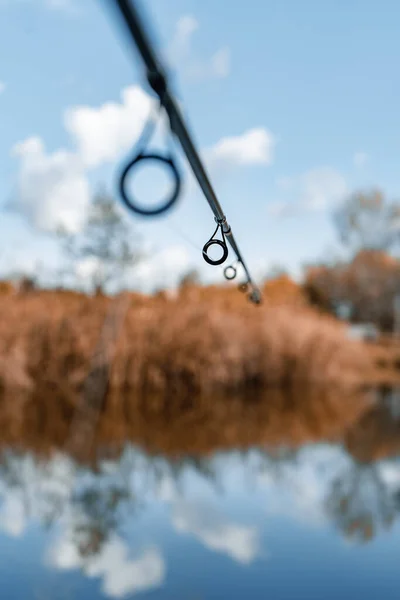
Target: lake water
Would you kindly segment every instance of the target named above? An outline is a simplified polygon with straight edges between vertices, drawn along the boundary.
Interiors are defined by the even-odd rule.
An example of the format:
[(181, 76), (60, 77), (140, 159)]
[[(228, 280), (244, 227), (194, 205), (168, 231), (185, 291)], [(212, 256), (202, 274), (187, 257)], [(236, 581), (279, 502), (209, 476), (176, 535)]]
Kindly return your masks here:
[[(392, 396), (371, 415), (364, 416), (364, 424), (340, 441), (306, 444), (294, 450), (289, 447), (234, 449), (197, 456), (173, 458), (149, 453), (130, 442), (113, 454), (105, 451), (93, 468), (76, 463), (66, 452), (58, 451), (45, 463), (32, 452), (3, 449), (0, 459), (0, 577), (2, 598), (17, 600), (128, 598), (153, 599), (287, 599), (400, 598), (400, 460), (396, 450), (399, 416), (397, 396)], [(370, 421), (378, 424), (371, 434), (368, 429)]]

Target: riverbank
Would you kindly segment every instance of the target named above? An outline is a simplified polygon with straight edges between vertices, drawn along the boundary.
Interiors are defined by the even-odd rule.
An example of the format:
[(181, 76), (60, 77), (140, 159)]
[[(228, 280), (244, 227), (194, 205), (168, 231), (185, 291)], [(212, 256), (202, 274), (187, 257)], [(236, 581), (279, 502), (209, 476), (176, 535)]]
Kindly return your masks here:
[(126, 293), (117, 298), (93, 297), (66, 292), (35, 292), (25, 295), (0, 295), (0, 382), (3, 390), (18, 387), (38, 394), (50, 389), (73, 400), (74, 395), (82, 392), (88, 379), (110, 390), (132, 390), (143, 393), (154, 392), (176, 393), (181, 391), (194, 393), (235, 392), (249, 388), (284, 387), (302, 384), (351, 387), (364, 385), (371, 368), (371, 357), (364, 344), (347, 339), (344, 327), (332, 318), (323, 316), (305, 306), (282, 306), (267, 302), (258, 308), (251, 305), (235, 289), (199, 290), (198, 294), (182, 293), (172, 299), (165, 296), (149, 297)]

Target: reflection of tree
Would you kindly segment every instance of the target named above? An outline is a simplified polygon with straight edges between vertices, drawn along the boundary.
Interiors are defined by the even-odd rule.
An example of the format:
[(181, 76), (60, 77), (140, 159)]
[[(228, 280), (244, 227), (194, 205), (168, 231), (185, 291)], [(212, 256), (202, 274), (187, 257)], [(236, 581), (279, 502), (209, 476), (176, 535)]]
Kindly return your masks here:
[(290, 466), (294, 467), (298, 460), (299, 449), (283, 445), (261, 450), (259, 453), (260, 462), (258, 470), (259, 474), (267, 473), (278, 479), (284, 468)]
[(185, 473), (192, 472), (205, 479), (217, 489), (220, 481), (219, 474), (215, 469), (212, 458), (193, 455), (171, 459), (143, 454), (140, 450), (127, 446), (123, 452), (113, 459), (101, 460), (90, 467), (80, 466), (66, 455), (58, 455), (46, 462), (26, 453), (8, 450), (0, 454), (0, 510), (3, 502), (18, 502), (25, 522), (32, 518), (37, 519), (46, 529), (51, 528), (61, 519), (67, 521), (71, 540), (78, 554), (85, 562), (100, 554), (104, 546), (118, 531), (127, 518), (142, 507), (147, 498), (157, 491), (158, 486), (167, 480), (172, 483), (177, 493), (183, 489)]
[(355, 460), (365, 463), (374, 462), (399, 455), (400, 449), (400, 399), (399, 390), (384, 387), (371, 395), (371, 406), (352, 427), (347, 430), (343, 440), (346, 449)]
[(5, 511), (1, 516), (6, 516), (11, 503), (18, 503), (18, 515), (22, 512), (20, 532), (30, 517), (51, 528), (60, 517), (67, 528), (67, 538), (80, 562), (86, 565), (104, 554), (112, 540), (121, 533), (122, 525), (151, 499), (174, 504), (182, 500), (188, 490), (187, 485), (194, 475), (211, 485), (215, 494), (225, 490), (225, 474), (232, 472), (230, 466), (239, 467), (249, 487), (262, 481), (267, 485), (277, 485), (278, 501), (300, 502), (300, 510), (321, 515), (321, 508), (337, 530), (348, 538), (361, 542), (368, 542), (381, 530), (389, 528), (400, 511), (400, 490), (390, 472), (397, 469), (385, 463), (362, 461), (338, 448), (324, 448), (321, 455), (316, 447), (293, 449), (289, 445), (205, 455), (192, 454), (171, 458), (161, 455), (150, 455), (130, 445), (116, 455), (104, 451), (96, 464), (84, 467), (65, 455), (57, 455), (46, 464), (30, 455), (7, 451), (0, 454), (0, 509), (2, 495), (5, 502)]
[(24, 522), (34, 517), (46, 528), (52, 527), (58, 519), (67, 516), (79, 554), (84, 558), (98, 553), (104, 544), (117, 530), (127, 513), (132, 514), (132, 510), (138, 506), (130, 484), (129, 475), (133, 465), (121, 458), (113, 463), (113, 469), (111, 475), (100, 466), (92, 470), (80, 468), (67, 457), (58, 456), (46, 463), (29, 455), (10, 451), (6, 451), (0, 455), (0, 508), (4, 502), (18, 502), (23, 513)]
[(19, 453), (12, 453), (9, 451), (3, 451), (0, 456), (0, 479), (3, 484), (8, 487), (11, 488), (17, 487), (21, 482), (21, 473), (20, 466), (18, 458), (20, 457)]
[(327, 510), (337, 527), (348, 536), (363, 541), (368, 541), (382, 528), (390, 528), (400, 509), (400, 491), (383, 479), (380, 460), (397, 455), (399, 447), (399, 395), (397, 390), (383, 388), (376, 392), (371, 408), (365, 412), (356, 424), (347, 431), (344, 440), (344, 445), (352, 460), (351, 467), (334, 481), (327, 503)]
[(220, 491), (220, 480), (211, 457), (188, 454), (189, 455), (170, 458), (152, 457), (148, 456), (146, 460), (146, 471), (148, 485), (152, 479), (155, 489), (159, 489), (160, 485), (167, 479), (172, 481), (178, 494), (182, 494), (183, 492), (185, 473), (192, 471), (207, 481), (213, 487), (215, 491)]
[(107, 486), (101, 485), (101, 481), (96, 481), (73, 496), (72, 501), (76, 518), (74, 522), (74, 537), (79, 553), (83, 557), (91, 556), (99, 553), (103, 545), (118, 528), (127, 505), (132, 506), (132, 495), (126, 487), (113, 483)]
[(368, 542), (376, 535), (381, 528), (388, 529), (393, 523), (400, 505), (396, 500), (396, 494), (392, 493), (382, 478), (377, 464), (369, 464), (354, 462), (349, 469), (334, 480), (326, 502), (326, 509), (335, 526), (348, 538), (361, 542)]

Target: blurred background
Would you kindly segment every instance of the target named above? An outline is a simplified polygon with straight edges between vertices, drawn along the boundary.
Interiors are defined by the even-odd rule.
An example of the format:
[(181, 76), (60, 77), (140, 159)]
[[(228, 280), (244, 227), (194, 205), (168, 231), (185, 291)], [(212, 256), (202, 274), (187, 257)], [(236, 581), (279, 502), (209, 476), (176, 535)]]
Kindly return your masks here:
[[(221, 267), (209, 266), (202, 258), (202, 247), (215, 230), (213, 216), (146, 83), (142, 62), (127, 35), (112, 0), (0, 0), (0, 589), (6, 598), (240, 598), (251, 590), (253, 598), (376, 598), (378, 593), (397, 599), (400, 495), (400, 191), (396, 167), (400, 149), (398, 4), (393, 1), (272, 1), (148, 0), (139, 4), (194, 139), (247, 264), (263, 293), (263, 305), (254, 307), (237, 288), (245, 274), (228, 283)], [(155, 219), (141, 219), (126, 210), (118, 196), (118, 178), (150, 117), (158, 124), (148, 148), (174, 152), (184, 180), (183, 194), (173, 211)], [(164, 172), (147, 165), (128, 184), (143, 205), (152, 205), (172, 185)]]

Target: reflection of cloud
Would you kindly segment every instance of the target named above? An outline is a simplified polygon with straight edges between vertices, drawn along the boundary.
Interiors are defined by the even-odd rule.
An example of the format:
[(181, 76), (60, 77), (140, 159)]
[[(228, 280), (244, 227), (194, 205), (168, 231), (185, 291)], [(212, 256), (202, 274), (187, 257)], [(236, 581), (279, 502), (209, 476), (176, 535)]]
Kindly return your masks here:
[(385, 461), (380, 466), (380, 474), (383, 481), (390, 487), (398, 487), (400, 484), (400, 464), (396, 462), (396, 463)]
[(18, 537), (23, 535), (30, 519), (39, 519), (46, 518), (67, 504), (74, 484), (74, 477), (73, 464), (66, 455), (57, 454), (46, 464), (35, 462), (34, 458), (28, 455), (24, 456), (14, 455), (10, 453), (1, 465), (0, 500), (0, 530), (11, 536)]
[(176, 483), (172, 477), (166, 474), (161, 478), (161, 480), (158, 484), (157, 496), (161, 501), (166, 502), (171, 502), (177, 499), (179, 496)]
[(334, 525), (345, 538), (351, 537), (360, 541), (367, 541), (381, 529), (385, 529), (391, 526), (396, 514), (396, 495), (400, 482), (400, 470), (398, 464), (387, 461), (379, 463), (361, 464), (356, 462), (339, 446), (319, 445), (301, 449), (293, 460), (281, 462), (273, 471), (273, 460), (268, 471), (258, 476), (258, 482), (266, 492), (267, 513), (274, 516), (281, 515), (308, 526), (321, 526)]
[(324, 500), (335, 478), (349, 463), (346, 453), (339, 447), (323, 445), (316, 447), (305, 448), (299, 451), (294, 462), (286, 461), (280, 465), (275, 477), (268, 472), (259, 476), (258, 481), (267, 492), (267, 513), (275, 515), (282, 515), (292, 518), (298, 522), (305, 522), (309, 525), (320, 525), (327, 522), (327, 516), (325, 511)]
[(249, 564), (255, 559), (259, 552), (259, 540), (256, 528), (230, 523), (212, 507), (207, 504), (202, 504), (197, 501), (191, 502), (179, 502), (174, 506), (173, 523), (178, 531), (191, 534), (204, 544), (207, 548), (227, 555), (240, 563)]
[(165, 576), (165, 566), (163, 558), (157, 549), (147, 549), (138, 558), (129, 558), (129, 549), (123, 540), (116, 536), (109, 539), (103, 546), (98, 554), (87, 559), (83, 558), (79, 553), (75, 542), (67, 536), (64, 538), (60, 538), (51, 549), (49, 555), (49, 561), (52, 566), (61, 570), (69, 570), (81, 568), (87, 577), (100, 577), (103, 583), (102, 588), (104, 593), (114, 598), (119, 598), (124, 596), (155, 588), (162, 584)]
[(0, 530), (12, 537), (20, 537), (24, 532), (26, 525), (26, 511), (23, 500), (20, 493), (11, 491), (5, 496), (0, 513)]
[[(130, 545), (116, 534), (116, 527), (128, 525), (137, 516), (124, 501), (130, 496), (149, 505), (149, 514), (168, 504), (171, 510), (171, 522), (176, 536), (189, 536), (207, 549), (243, 565), (248, 565), (263, 555), (260, 540), (266, 517), (274, 521), (279, 514), (290, 528), (290, 522), (328, 527), (335, 526), (343, 533), (338, 515), (327, 506), (327, 498), (332, 497), (332, 485), (339, 477), (346, 485), (342, 486), (345, 492), (354, 479), (345, 480), (347, 474), (357, 473), (358, 466), (342, 447), (326, 444), (307, 446), (295, 452), (287, 449), (269, 454), (253, 451), (244, 457), (238, 452), (220, 453), (205, 461), (185, 460), (172, 466), (167, 459), (151, 457), (129, 446), (117, 460), (111, 458), (101, 464), (96, 474), (84, 467), (77, 469), (65, 455), (57, 455), (46, 465), (27, 456), (4, 454), (0, 463), (0, 529), (11, 536), (21, 536), (32, 519), (43, 523), (55, 509), (61, 519), (62, 533), (53, 542), (46, 555), (52, 568), (66, 572), (80, 569), (85, 577), (99, 580), (104, 595), (118, 598), (163, 586), (166, 570), (163, 554), (156, 547), (145, 549), (134, 555), (130, 555)], [(399, 487), (400, 473), (399, 462), (384, 461), (374, 466), (385, 487), (385, 495), (395, 494)], [(370, 476), (363, 481), (355, 508), (375, 518), (381, 509), (377, 505), (378, 496), (365, 485), (373, 482)], [(242, 524), (225, 514), (226, 502), (237, 497), (239, 492), (251, 524)], [(215, 481), (225, 494), (219, 496), (214, 487)], [(87, 543), (100, 540), (95, 549)], [(153, 544), (157, 544), (158, 532), (154, 532)], [(163, 511), (166, 519), (169, 511)]]

